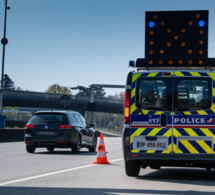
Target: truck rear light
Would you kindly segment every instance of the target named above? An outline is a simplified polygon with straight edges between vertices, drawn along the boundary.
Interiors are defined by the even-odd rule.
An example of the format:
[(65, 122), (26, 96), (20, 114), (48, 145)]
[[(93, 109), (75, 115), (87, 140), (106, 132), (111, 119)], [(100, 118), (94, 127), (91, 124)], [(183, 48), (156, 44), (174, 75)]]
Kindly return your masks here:
[(59, 125), (59, 128), (64, 129), (71, 129), (71, 125)]
[(130, 102), (131, 92), (130, 91), (126, 91), (125, 95), (124, 110), (124, 122), (130, 122)]
[(27, 129), (35, 128), (35, 125), (29, 124), (28, 124), (24, 127)]

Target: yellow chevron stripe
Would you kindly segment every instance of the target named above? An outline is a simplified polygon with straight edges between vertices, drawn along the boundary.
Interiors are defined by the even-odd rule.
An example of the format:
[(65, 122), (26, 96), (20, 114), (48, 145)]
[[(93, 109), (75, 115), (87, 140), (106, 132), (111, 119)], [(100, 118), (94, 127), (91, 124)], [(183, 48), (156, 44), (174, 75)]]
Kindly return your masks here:
[(134, 136), (138, 136), (147, 128), (138, 128), (130, 137), (130, 143), (133, 143), (133, 138)]
[(180, 141), (184, 146), (187, 150), (189, 150), (190, 153), (200, 153), (188, 142), (190, 141), (184, 140), (180, 140)]
[(183, 73), (179, 71), (176, 71), (174, 72), (176, 76), (184, 76), (184, 74)]
[(215, 114), (215, 106), (213, 102), (212, 104), (211, 111), (213, 111)]
[(206, 73), (212, 78), (215, 82), (215, 74), (213, 73)]
[(168, 149), (161, 152), (164, 153), (171, 153), (172, 149), (172, 144), (173, 143), (169, 144)]
[(155, 153), (156, 150), (147, 150), (146, 153)]
[(174, 143), (173, 145), (173, 151), (176, 153), (184, 153), (178, 148), (177, 147)]
[(136, 82), (136, 79), (143, 73), (136, 73), (138, 74), (133, 74), (132, 79), (132, 84), (135, 80)]
[(188, 72), (193, 76), (202, 76), (197, 72)]
[(215, 98), (215, 88), (213, 88), (213, 95)]
[(195, 133), (192, 128), (182, 128), (191, 136), (197, 136), (199, 135)]
[(186, 115), (190, 115), (192, 114), (188, 111), (187, 111), (182, 112)]
[(134, 150), (134, 149), (130, 152), (135, 153), (139, 153), (141, 151), (139, 150)]
[(177, 138), (178, 136), (182, 136), (174, 127), (173, 131), (173, 135)]
[(130, 110), (130, 114), (132, 114), (136, 109), (135, 103), (131, 106)]
[(169, 138), (172, 134), (172, 128), (171, 128), (162, 136), (165, 136)]
[(146, 135), (150, 136), (153, 136), (157, 134), (162, 128), (155, 128)]
[(198, 115), (209, 115), (203, 110), (199, 111), (196, 111), (200, 114)]
[(207, 128), (200, 128), (201, 131), (208, 137), (212, 137), (214, 141), (214, 145), (215, 143), (215, 135)]
[(156, 111), (154, 115), (160, 115), (164, 113), (164, 112), (161, 111), (157, 111), (157, 113)]
[(134, 88), (131, 92), (131, 97), (132, 99), (135, 95), (135, 89), (137, 88)]
[(158, 73), (159, 72), (156, 72), (148, 74), (147, 78), (148, 77), (153, 77), (157, 75)]
[(208, 146), (205, 142), (206, 141), (200, 140), (196, 140), (196, 141), (202, 148), (203, 149), (204, 149), (206, 153), (213, 153), (215, 152), (211, 149), (212, 148)]

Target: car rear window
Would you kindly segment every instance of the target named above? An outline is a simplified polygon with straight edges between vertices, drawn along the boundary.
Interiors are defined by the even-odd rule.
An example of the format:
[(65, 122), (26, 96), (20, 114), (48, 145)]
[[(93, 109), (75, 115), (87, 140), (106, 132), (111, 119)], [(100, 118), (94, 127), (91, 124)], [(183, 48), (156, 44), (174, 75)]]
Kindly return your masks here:
[(65, 114), (51, 113), (52, 114), (48, 113), (44, 113), (40, 114), (36, 114), (30, 119), (30, 123), (67, 123), (67, 119)]

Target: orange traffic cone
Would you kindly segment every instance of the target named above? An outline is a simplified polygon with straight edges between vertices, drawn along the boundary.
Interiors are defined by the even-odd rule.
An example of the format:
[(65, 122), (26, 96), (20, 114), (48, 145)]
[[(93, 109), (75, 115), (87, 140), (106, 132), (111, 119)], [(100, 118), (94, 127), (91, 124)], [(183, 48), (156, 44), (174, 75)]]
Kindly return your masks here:
[(101, 134), (100, 137), (100, 142), (98, 147), (97, 158), (95, 162), (92, 164), (110, 164), (107, 160), (106, 152), (104, 143), (103, 134)]

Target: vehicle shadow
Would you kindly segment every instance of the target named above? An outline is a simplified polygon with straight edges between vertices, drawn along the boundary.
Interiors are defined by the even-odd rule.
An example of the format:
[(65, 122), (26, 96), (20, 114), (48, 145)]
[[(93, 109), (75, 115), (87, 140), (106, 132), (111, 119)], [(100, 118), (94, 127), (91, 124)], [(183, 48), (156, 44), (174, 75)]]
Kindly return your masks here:
[(78, 153), (72, 153), (74, 152), (67, 150), (69, 151), (55, 151), (51, 152), (47, 151), (41, 152), (41, 151), (33, 153), (36, 155), (36, 154), (49, 155), (83, 155), (92, 156), (90, 155), (94, 156), (97, 155), (97, 152), (82, 151), (81, 151)]
[(215, 193), (213, 192), (192, 191), (188, 191), (168, 190), (149, 190), (129, 189), (118, 189), (88, 188), (61, 188), (53, 187), (55, 188), (45, 187), (0, 187), (0, 190), (2, 194), (6, 194), (27, 195), (32, 194), (36, 195), (47, 194), (57, 195), (61, 194), (68, 195), (66, 194), (73, 195), (77, 195), (75, 194), (82, 195), (91, 194), (96, 195), (100, 195), (121, 194), (132, 194), (130, 195), (137, 194), (165, 194), (180, 195), (178, 194), (184, 195), (188, 195), (186, 194), (193, 195), (211, 195)]
[(155, 171), (144, 175), (142, 171), (141, 172), (137, 179), (143, 180), (158, 181), (174, 183), (190, 184), (194, 185), (213, 186), (215, 185), (215, 172), (214, 170), (208, 171), (206, 169), (190, 168), (179, 168), (181, 169), (173, 168), (162, 168), (164, 169), (156, 170)]

